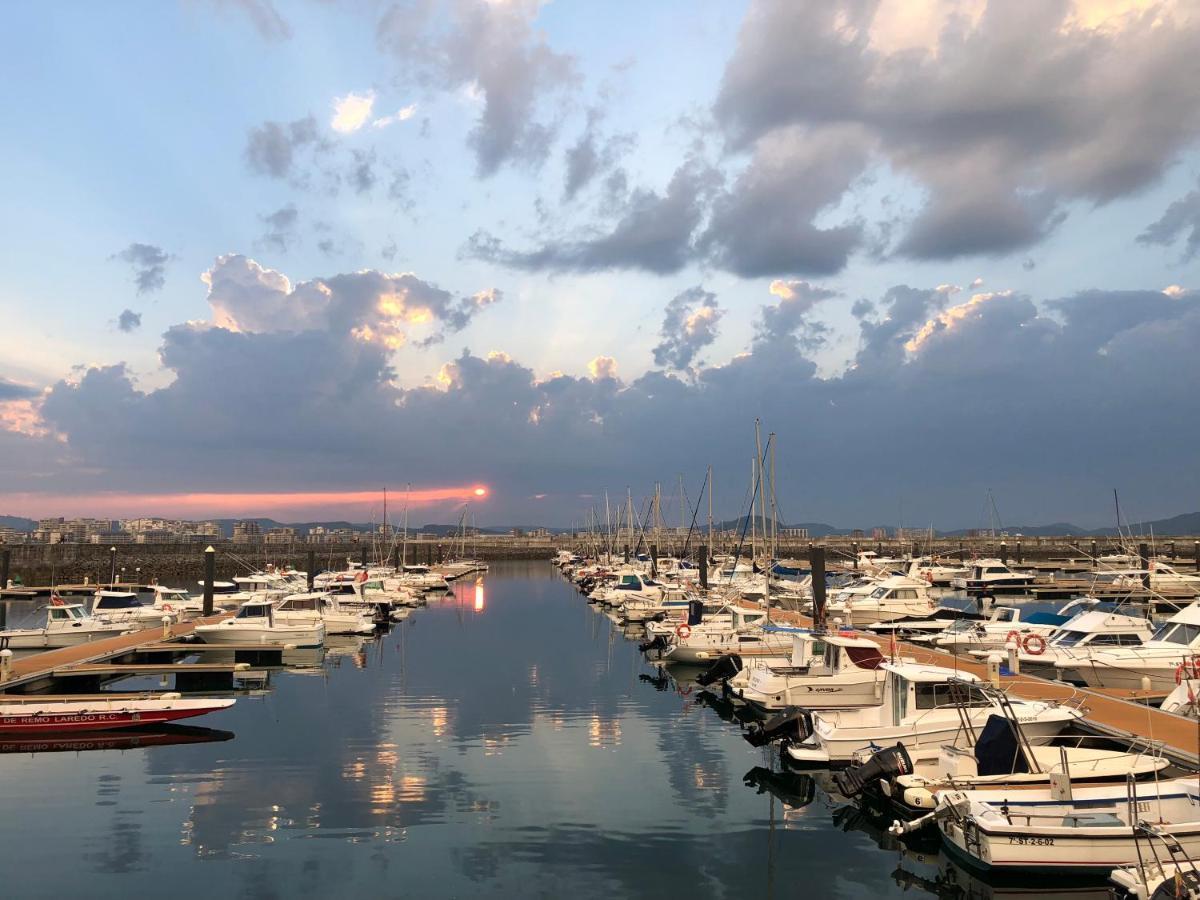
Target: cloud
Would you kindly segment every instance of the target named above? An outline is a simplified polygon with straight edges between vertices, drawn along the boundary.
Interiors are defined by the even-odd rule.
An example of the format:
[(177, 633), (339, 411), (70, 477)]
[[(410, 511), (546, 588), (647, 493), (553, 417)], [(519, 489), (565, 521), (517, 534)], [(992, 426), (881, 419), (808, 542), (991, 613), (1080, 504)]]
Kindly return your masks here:
[(692, 236), (702, 220), (705, 201), (720, 184), (720, 174), (701, 160), (691, 158), (676, 171), (663, 194), (648, 190), (635, 191), (619, 218), (603, 232), (552, 239), (532, 251), (510, 250), (497, 238), (485, 231), (476, 232), (468, 241), (465, 252), (474, 257), (521, 269), (586, 272), (610, 269), (639, 269), (659, 274), (678, 272), (694, 255)]
[(415, 115), (418, 109), (418, 105), (414, 103), (398, 109), (394, 114), (373, 119), (371, 123), (372, 127), (378, 129), (384, 128), (397, 123), (407, 121)]
[(292, 36), (292, 30), (290, 25), (277, 10), (271, 0), (210, 0), (220, 7), (231, 7), (245, 14), (262, 37), (268, 40), (286, 40)]
[(172, 258), (167, 252), (156, 246), (134, 242), (111, 258), (126, 262), (132, 268), (139, 295), (163, 289), (165, 283), (165, 266)]
[(350, 134), (359, 130), (371, 119), (376, 94), (374, 90), (361, 94), (351, 92), (343, 96), (335, 98), (333, 102), (333, 115), (329, 126), (340, 134)]
[(130, 333), (141, 327), (141, 314), (128, 309), (124, 309), (120, 314), (117, 320), (117, 327), (123, 332)]
[(314, 117), (310, 116), (287, 123), (268, 121), (250, 130), (244, 154), (249, 168), (257, 174), (279, 179), (285, 179), (292, 175), (296, 154), (302, 148), (319, 145), (318, 125)]
[(545, 115), (543, 107), (550, 98), (571, 89), (577, 80), (575, 57), (552, 50), (534, 24), (541, 4), (533, 0), (494, 2), (487, 0), (432, 0), (428, 2), (395, 4), (381, 17), (377, 31), (379, 42), (418, 80), (450, 92), (461, 92), (479, 99), (480, 113), (468, 141), (475, 154), (478, 175), (488, 178), (509, 162), (538, 166), (548, 154), (558, 123)]
[(357, 193), (361, 194), (369, 192), (376, 182), (377, 178), (374, 170), (375, 154), (373, 150), (365, 151), (356, 149), (352, 151), (352, 165), (348, 176)]
[(413, 333), (425, 333), (422, 343), (437, 343), (448, 333), (462, 331), (478, 313), (502, 299), (501, 291), (489, 289), (458, 298), (411, 273), (391, 274), (367, 270), (293, 284), (286, 276), (242, 255), (221, 256), (201, 279), (209, 286), (208, 300), (213, 310), (213, 324), (230, 332), (269, 333), (331, 332), (353, 340), (394, 350), (406, 344)]
[(297, 208), (292, 203), (287, 205), (269, 214), (259, 216), (260, 220), (269, 228), (259, 239), (261, 245), (283, 252), (287, 251), (297, 238), (296, 231), (299, 215)]
[(724, 313), (716, 303), (716, 295), (697, 286), (679, 293), (667, 304), (659, 334), (661, 342), (653, 348), (653, 357), (656, 365), (681, 370), (687, 370), (698, 353), (716, 339), (718, 324)]
[(603, 118), (603, 112), (600, 108), (594, 107), (588, 111), (585, 130), (565, 152), (565, 174), (563, 195), (565, 200), (571, 200), (597, 177), (612, 169), (619, 159), (633, 148), (636, 142), (635, 137), (629, 133), (605, 137), (600, 134), (599, 126)]
[[(782, 140), (802, 149), (809, 136), (832, 129), (859, 134), (861, 145), (826, 191), (838, 196), (855, 174), (881, 164), (913, 183), (926, 197), (896, 246), (900, 254), (927, 259), (1009, 253), (1036, 243), (1060, 224), (1070, 201), (1101, 205), (1150, 185), (1200, 134), (1200, 95), (1190, 87), (1200, 80), (1200, 18), (1190, 14), (1186, 4), (1069, 2), (1028, 5), (945, 0), (907, 7), (900, 17), (891, 5), (844, 0), (755, 0), (742, 23), (735, 51), (725, 69), (713, 112), (732, 150), (760, 153), (763, 143)], [(831, 160), (808, 158), (798, 149), (798, 157), (779, 163), (789, 179), (812, 177)]]
[(34, 387), (10, 380), (0, 375), (0, 402), (32, 399), (38, 395), (39, 391)]
[(1177, 284), (1172, 284), (1162, 290), (1163, 294), (1174, 299), (1179, 299), (1192, 293), (1193, 292)]
[(1180, 238), (1184, 238), (1183, 253), (1184, 260), (1192, 260), (1200, 249), (1200, 187), (1170, 204), (1160, 218), (1146, 228), (1137, 238), (1139, 243), (1167, 246), (1175, 244)]
[[(596, 356), (582, 378), (556, 373), (541, 377), (509, 354), (460, 352), (425, 384), (402, 386), (392, 366), (404, 347), (465, 324), (497, 298), (444, 291), (410, 273), (354, 272), (296, 282), (241, 255), (218, 258), (206, 276), (212, 321), (176, 324), (161, 337), (162, 387), (144, 389), (123, 365), (84, 368), (43, 395), (0, 381), (0, 403), (23, 403), (21, 434), (10, 405), (0, 411), (0, 496), (51, 486), (63, 496), (109, 491), (163, 493), (363, 490), (395, 472), (396, 450), (417, 435), (436, 435), (438, 452), (405, 456), (405, 477), (424, 484), (489, 483), (497, 510), (514, 521), (568, 522), (579, 515), (577, 495), (630, 486), (644, 493), (660, 475), (663, 458), (692, 481), (712, 462), (723, 516), (736, 515), (755, 416), (778, 434), (781, 476), (778, 497), (784, 522), (818, 517), (861, 528), (891, 517), (902, 502), (906, 522), (969, 528), (987, 486), (1009, 516), (1105, 520), (1111, 486), (1124, 486), (1136, 470), (1136, 504), (1148, 515), (1175, 514), (1200, 485), (1190, 454), (1200, 436), (1193, 393), (1200, 376), (1200, 294), (1097, 290), (1046, 300), (998, 290), (962, 298), (931, 286), (897, 285), (854, 305), (860, 331), (855, 363), (843, 372), (818, 374), (810, 353), (833, 290), (802, 279), (777, 279), (754, 321), (754, 336), (745, 351), (718, 363), (692, 363), (686, 378), (661, 369), (620, 377), (612, 356)], [(1155, 411), (1174, 410), (1171, 441), (1146, 441), (1144, 430), (1112, 428), (1134, 409), (1143, 409), (1149, 396)], [(981, 442), (978, 428), (922, 427), (930, 411), (960, 410), (1006, 423)], [(693, 292), (689, 312), (707, 308), (707, 296)], [(798, 464), (822, 477), (788, 477)]]
[(613, 357), (602, 355), (598, 355), (589, 361), (587, 368), (590, 376), (594, 380), (605, 380), (603, 379), (616, 380), (618, 377), (618, 367), (617, 362)]
[(806, 134), (794, 129), (784, 129), (764, 137), (756, 147), (752, 160), (729, 190), (714, 200), (712, 220), (701, 243), (711, 250), (717, 265), (746, 278), (797, 273), (820, 275), (833, 274), (845, 266), (850, 252), (862, 242), (862, 227), (854, 222), (818, 229), (812, 221), (823, 208), (836, 201), (862, 169), (868, 154), (868, 143), (857, 129), (824, 129)]

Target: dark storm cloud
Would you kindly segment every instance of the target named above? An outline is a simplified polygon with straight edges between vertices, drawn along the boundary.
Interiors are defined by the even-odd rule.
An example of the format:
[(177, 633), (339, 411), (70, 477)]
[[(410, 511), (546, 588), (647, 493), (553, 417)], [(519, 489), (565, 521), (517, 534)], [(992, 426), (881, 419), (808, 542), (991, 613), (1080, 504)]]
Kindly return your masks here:
[(472, 256), (520, 269), (585, 272), (612, 269), (640, 269), (660, 274), (676, 272), (689, 262), (694, 254), (692, 236), (702, 221), (706, 200), (720, 184), (720, 173), (702, 161), (691, 159), (676, 171), (663, 194), (643, 189), (632, 193), (618, 220), (600, 233), (550, 240), (534, 250), (522, 251), (510, 249), (488, 232), (478, 232), (469, 239), (465, 252)]
[[(1200, 297), (1184, 293), (1092, 291), (1040, 303), (1020, 294), (897, 286), (858, 310), (861, 334), (855, 363), (841, 374), (819, 375), (808, 350), (821, 336), (819, 315), (834, 291), (799, 279), (777, 281), (756, 315), (754, 336), (747, 350), (721, 365), (696, 365), (685, 379), (657, 369), (626, 381), (611, 377), (607, 361), (592, 378), (558, 374), (545, 378), (499, 351), (484, 357), (463, 350), (425, 386), (398, 385), (391, 362), (404, 343), (459, 329), (491, 301), (448, 292), (410, 274), (352, 273), (296, 284), (242, 257), (223, 257), (208, 274), (214, 322), (178, 325), (165, 333), (160, 356), (173, 378), (164, 388), (141, 390), (124, 367), (95, 368), (53, 386), (41, 405), (46, 430), (63, 438), (8, 437), (14, 458), (35, 459), (63, 491), (102, 485), (104, 489), (285, 489), (299, 484), (346, 487), (395, 473), (397, 447), (410, 446), (414, 435), (430, 435), (439, 452), (406, 455), (405, 478), (441, 485), (478, 477), (496, 486), (493, 500), (506, 516), (564, 521), (579, 513), (572, 504), (528, 500), (535, 494), (566, 496), (625, 484), (650, 485), (667, 470), (696, 473), (717, 465), (718, 502), (732, 514), (744, 483), (756, 415), (780, 437), (780, 505), (786, 521), (826, 517), (850, 526), (892, 521), (899, 502), (910, 523), (968, 527), (987, 486), (1021, 518), (1103, 518), (1113, 485), (1147, 514), (1179, 513), (1200, 486), (1190, 454), (1200, 435), (1194, 386), (1200, 379)], [(1145, 397), (1172, 411), (1169, 440), (1147, 440), (1145, 429), (1127, 426), (1131, 410), (1145, 409)], [(0, 489), (27, 490), (28, 478), (0, 466)], [(694, 292), (679, 308), (704, 309), (709, 296)], [(253, 450), (247, 451), (245, 422), (255, 422)]]
[(299, 217), (299, 212), (293, 204), (289, 204), (269, 214), (258, 217), (267, 227), (267, 231), (259, 238), (259, 242), (262, 246), (271, 248), (285, 253), (296, 239), (296, 227)]
[(680, 293), (667, 304), (659, 334), (661, 342), (653, 348), (653, 357), (656, 365), (679, 370), (688, 370), (698, 353), (716, 339), (718, 324), (723, 313), (716, 301), (716, 295), (697, 286)]
[(915, 44), (894, 46), (902, 35), (887, 7), (863, 0), (757, 0), (743, 22), (736, 49), (725, 70), (713, 111), (733, 150), (753, 150), (794, 128), (790, 141), (808, 154), (784, 164), (793, 178), (808, 177), (840, 161), (837, 152), (814, 153), (805, 144), (828, 129), (858, 128), (863, 145), (829, 189), (843, 191), (848, 177), (878, 160), (924, 187), (928, 200), (898, 244), (899, 252), (918, 258), (942, 259), (975, 254), (1005, 254), (1038, 242), (1061, 221), (1063, 206), (1072, 199), (1102, 204), (1149, 185), (1200, 133), (1200, 57), (1193, 51), (1200, 39), (1200, 19), (1174, 14), (1169, 6), (1151, 7), (1107, 22), (1105, 28), (1082, 27), (1071, 4), (989, 3), (976, 20), (950, 6), (928, 8), (943, 13), (908, 30), (921, 37)]
[(257, 174), (279, 179), (289, 178), (293, 173), (297, 152), (302, 148), (319, 145), (320, 141), (317, 122), (314, 117), (309, 116), (289, 123), (268, 121), (250, 130), (244, 155), (250, 169)]
[(117, 321), (117, 327), (123, 332), (130, 333), (137, 330), (141, 325), (141, 314), (128, 309), (124, 309), (119, 315)]
[(575, 58), (552, 50), (534, 26), (540, 4), (527, 0), (495, 4), (486, 0), (413, 0), (393, 4), (383, 15), (376, 30), (380, 44), (420, 81), (447, 90), (476, 90), (482, 109), (468, 140), (475, 155), (479, 176), (488, 177), (509, 162), (539, 165), (547, 155), (556, 132), (556, 118), (543, 109), (549, 99), (572, 87), (577, 79)]
[(165, 284), (165, 267), (172, 257), (165, 251), (157, 246), (134, 242), (111, 258), (127, 262), (133, 271), (138, 294), (144, 294), (162, 289)]
[(1153, 244), (1170, 246), (1183, 239), (1183, 260), (1192, 260), (1200, 249), (1200, 189), (1196, 189), (1170, 204), (1160, 218), (1146, 228), (1138, 237), (1138, 241), (1144, 244)]

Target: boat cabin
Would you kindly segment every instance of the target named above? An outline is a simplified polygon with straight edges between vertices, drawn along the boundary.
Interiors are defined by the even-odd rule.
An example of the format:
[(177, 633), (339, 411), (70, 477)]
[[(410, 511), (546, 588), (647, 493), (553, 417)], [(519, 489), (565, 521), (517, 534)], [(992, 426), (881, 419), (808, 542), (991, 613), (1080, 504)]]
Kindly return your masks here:
[(267, 625), (273, 624), (273, 604), (265, 600), (251, 600), (241, 604), (234, 618), (240, 622)]
[(1147, 620), (1102, 610), (1090, 610), (1074, 615), (1047, 639), (1047, 647), (1060, 649), (1090, 647), (1140, 646), (1153, 636)]
[(981, 681), (977, 676), (964, 672), (956, 673), (946, 668), (916, 664), (884, 662), (880, 667), (888, 672), (885, 702), (891, 704), (892, 724), (897, 725), (919, 718), (933, 710), (965, 705), (973, 708), (994, 705), (984, 691), (971, 683)]
[(1177, 613), (1157, 628), (1152, 637), (1153, 644), (1179, 646), (1200, 650), (1200, 601), (1196, 601)]
[(842, 634), (826, 636), (823, 642), (825, 646), (822, 663), (827, 672), (832, 673), (853, 667), (870, 670), (880, 669), (886, 661), (877, 643), (865, 638)]
[(132, 610), (140, 610), (143, 605), (135, 593), (102, 590), (95, 593), (92, 608), (92, 614), (126, 612)]
[(51, 605), (46, 607), (47, 615), (47, 629), (73, 628), (80, 627), (90, 618), (81, 604), (67, 604), (65, 605)]

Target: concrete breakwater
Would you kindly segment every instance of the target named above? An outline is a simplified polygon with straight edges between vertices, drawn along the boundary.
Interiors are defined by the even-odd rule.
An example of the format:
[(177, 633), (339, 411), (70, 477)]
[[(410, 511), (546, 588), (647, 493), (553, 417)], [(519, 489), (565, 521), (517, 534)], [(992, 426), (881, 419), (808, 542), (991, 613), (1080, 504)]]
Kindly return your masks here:
[[(114, 569), (118, 580), (127, 583), (146, 583), (155, 578), (161, 583), (184, 588), (203, 577), (205, 544), (126, 544), (117, 546), (115, 555), (107, 545), (65, 544), (17, 544), (0, 546), (0, 554), (9, 551), (9, 578), (26, 585), (77, 584), (87, 579), (89, 583), (109, 583)], [(346, 568), (347, 560), (376, 562), (390, 556), (385, 549), (354, 543), (312, 546), (301, 543), (286, 545), (245, 545), (222, 542), (215, 544), (217, 578), (222, 579), (243, 575), (269, 565), (290, 565), (302, 570), (307, 568), (311, 549), (318, 571)], [(551, 543), (468, 546), (468, 554), (474, 550), (484, 559), (549, 559), (554, 553)], [(418, 541), (407, 544), (407, 563), (433, 564), (459, 555), (460, 545), (452, 542)]]
[[(6, 550), (9, 557), (9, 577), (27, 584), (46, 585), (54, 583), (109, 582), (114, 570), (124, 583), (143, 582), (156, 578), (161, 582), (184, 584), (202, 577), (204, 544), (121, 544), (113, 554), (108, 546), (96, 544), (0, 544), (0, 558)], [(885, 541), (837, 536), (814, 540), (781, 539), (779, 546), (779, 558), (805, 563), (813, 546), (824, 547), (829, 563), (848, 565), (858, 551), (872, 550), (886, 556), (931, 552), (946, 559), (1001, 557), (1012, 563), (1034, 563), (1068, 559), (1086, 562), (1088, 558), (1121, 550), (1113, 539), (1066, 537), (980, 538), (935, 538), (931, 549), (927, 541)], [(317, 571), (343, 568), (348, 560), (392, 561), (393, 554), (369, 541), (314, 545), (298, 542), (287, 544), (240, 544), (224, 541), (215, 544), (217, 576), (224, 579), (272, 564), (306, 568), (312, 550)], [(465, 553), (489, 560), (550, 558), (558, 548), (595, 552), (596, 539), (564, 535), (546, 538), (481, 536), (476, 542), (468, 541)], [(1200, 539), (1191, 536), (1158, 541), (1147, 550), (1188, 570), (1200, 568)], [(446, 538), (408, 541), (405, 558), (410, 563), (434, 564), (461, 554), (461, 542)], [(732, 552), (739, 541), (726, 534), (715, 538), (714, 552)], [(663, 540), (658, 548), (662, 556), (679, 551), (682, 541)], [(707, 533), (689, 538), (689, 551), (707, 542)], [(625, 548), (624, 539), (613, 543), (618, 554)], [(748, 539), (742, 552), (748, 553)]]

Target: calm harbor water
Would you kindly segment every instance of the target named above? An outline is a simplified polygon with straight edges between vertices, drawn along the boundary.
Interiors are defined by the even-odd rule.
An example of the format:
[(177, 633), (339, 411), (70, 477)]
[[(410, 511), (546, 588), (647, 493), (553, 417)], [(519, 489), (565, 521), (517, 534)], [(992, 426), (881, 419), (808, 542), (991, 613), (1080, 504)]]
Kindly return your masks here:
[[(993, 892), (937, 857), (906, 854), (855, 809), (834, 803), (819, 787), (820, 777), (772, 776), (772, 756), (743, 742), (737, 723), (646, 663), (618, 626), (586, 603), (549, 563), (500, 563), (479, 583), (463, 584), (374, 640), (342, 639), (310, 668), (274, 671), (231, 710), (195, 721), (204, 728), (180, 729), (162, 746), (55, 747), (43, 752), (1, 745), (0, 881), (5, 896), (476, 897), (887, 897), (930, 892), (948, 897), (1030, 896), (1028, 890)], [(1070, 896), (1107, 896), (1102, 889)]]

